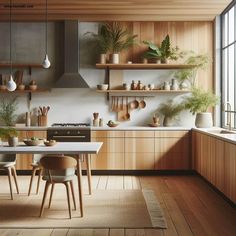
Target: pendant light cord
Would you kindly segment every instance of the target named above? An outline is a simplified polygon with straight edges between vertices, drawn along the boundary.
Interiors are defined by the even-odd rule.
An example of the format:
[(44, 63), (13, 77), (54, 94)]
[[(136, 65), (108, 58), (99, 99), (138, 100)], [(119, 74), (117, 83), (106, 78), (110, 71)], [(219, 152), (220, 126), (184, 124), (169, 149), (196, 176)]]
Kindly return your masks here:
[(48, 24), (47, 26), (48, 22), (48, 0), (46, 0), (46, 4), (45, 15), (45, 43), (46, 55), (47, 53), (47, 28)]
[(10, 37), (10, 75), (12, 75), (12, 47), (11, 49), (12, 43), (12, 0), (10, 0), (10, 28), (9, 26), (10, 30), (10, 35), (9, 33)]

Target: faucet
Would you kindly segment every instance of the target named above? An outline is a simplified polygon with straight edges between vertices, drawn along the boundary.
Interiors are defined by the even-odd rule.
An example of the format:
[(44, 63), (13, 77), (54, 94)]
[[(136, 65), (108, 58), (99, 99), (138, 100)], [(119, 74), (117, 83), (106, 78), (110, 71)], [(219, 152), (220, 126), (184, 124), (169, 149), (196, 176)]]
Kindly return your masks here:
[[(227, 102), (224, 104), (223, 105), (225, 113), (229, 113), (227, 115), (227, 121), (226, 125), (228, 125), (228, 130), (232, 130), (231, 119), (231, 113), (233, 113), (235, 112), (231, 110), (231, 104), (228, 102)], [(226, 106), (227, 104), (227, 108), (225, 108)]]

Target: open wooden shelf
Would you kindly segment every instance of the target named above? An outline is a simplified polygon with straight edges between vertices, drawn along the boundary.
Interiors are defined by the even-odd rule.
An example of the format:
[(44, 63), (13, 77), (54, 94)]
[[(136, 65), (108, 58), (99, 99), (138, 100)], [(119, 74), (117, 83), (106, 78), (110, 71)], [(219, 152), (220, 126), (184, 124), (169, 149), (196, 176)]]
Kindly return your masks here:
[(128, 69), (126, 70), (132, 69), (136, 70), (141, 69), (178, 69), (188, 69), (196, 67), (194, 66), (196, 65), (178, 64), (160, 64), (150, 63), (146, 64), (138, 63), (135, 63), (131, 64), (96, 64), (96, 68), (101, 69), (115, 69), (119, 70), (124, 69)]
[(27, 89), (23, 90), (16, 90), (11, 92), (7, 90), (0, 90), (0, 94), (3, 93), (37, 93), (50, 92), (50, 89), (40, 89), (34, 90)]
[[(12, 66), (14, 68), (27, 68), (30, 75), (32, 74), (32, 68), (43, 68), (42, 64), (38, 64), (26, 63), (13, 63)], [(11, 66), (12, 65), (8, 62), (0, 62), (0, 68), (7, 68)]]
[(97, 90), (97, 92), (102, 93), (189, 93), (192, 91), (188, 90), (159, 90), (155, 89), (157, 90)]

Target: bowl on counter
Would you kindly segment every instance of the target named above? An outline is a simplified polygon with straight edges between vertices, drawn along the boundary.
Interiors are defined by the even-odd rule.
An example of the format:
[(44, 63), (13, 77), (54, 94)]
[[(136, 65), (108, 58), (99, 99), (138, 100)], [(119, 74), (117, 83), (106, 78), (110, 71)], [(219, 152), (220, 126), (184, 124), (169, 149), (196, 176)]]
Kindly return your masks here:
[(20, 84), (17, 86), (17, 90), (21, 90), (21, 91), (25, 89), (25, 85), (24, 84)]
[(43, 139), (24, 139), (23, 142), (28, 146), (37, 146), (43, 143)]
[(57, 143), (56, 140), (46, 140), (45, 142), (44, 140), (44, 145), (47, 146), (53, 146)]
[(107, 123), (107, 127), (108, 126), (112, 128), (116, 127), (120, 124), (118, 123)]
[(108, 84), (99, 84), (98, 86), (97, 84), (97, 89), (100, 90), (108, 90)]

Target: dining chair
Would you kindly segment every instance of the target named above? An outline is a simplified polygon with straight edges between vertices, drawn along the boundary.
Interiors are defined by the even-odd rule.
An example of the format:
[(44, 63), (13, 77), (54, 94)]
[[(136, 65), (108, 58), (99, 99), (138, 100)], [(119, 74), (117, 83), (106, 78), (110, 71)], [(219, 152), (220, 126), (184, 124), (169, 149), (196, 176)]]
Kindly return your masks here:
[(38, 177), (36, 190), (36, 194), (38, 194), (39, 190), (40, 183), (42, 172), (42, 168), (40, 164), (40, 160), (42, 157), (42, 155), (38, 154), (34, 154), (33, 157), (33, 161), (31, 165), (33, 167), (31, 176), (30, 181), (28, 193), (28, 196), (30, 196), (33, 182), (37, 171), (38, 171)]
[(70, 193), (70, 189), (72, 196), (74, 205), (74, 209), (76, 210), (76, 206), (75, 197), (74, 193), (73, 180), (75, 177), (75, 168), (77, 164), (77, 162), (73, 157), (67, 156), (56, 156), (49, 155), (51, 156), (45, 156), (40, 159), (40, 163), (44, 170), (43, 176), (43, 180), (46, 180), (45, 187), (40, 212), (40, 217), (42, 217), (44, 209), (45, 202), (47, 197), (48, 190), (50, 185), (52, 185), (51, 190), (49, 201), (49, 207), (50, 209), (54, 189), (54, 185), (58, 183), (61, 183), (65, 185), (67, 194), (67, 198), (69, 214), (69, 218), (71, 219), (71, 212)]
[(17, 176), (15, 167), (16, 161), (16, 155), (2, 154), (0, 154), (0, 170), (6, 170), (8, 174), (8, 177), (10, 189), (11, 199), (13, 200), (12, 180), (12, 176), (13, 176), (17, 192), (18, 195), (19, 193), (19, 189), (17, 180)]

